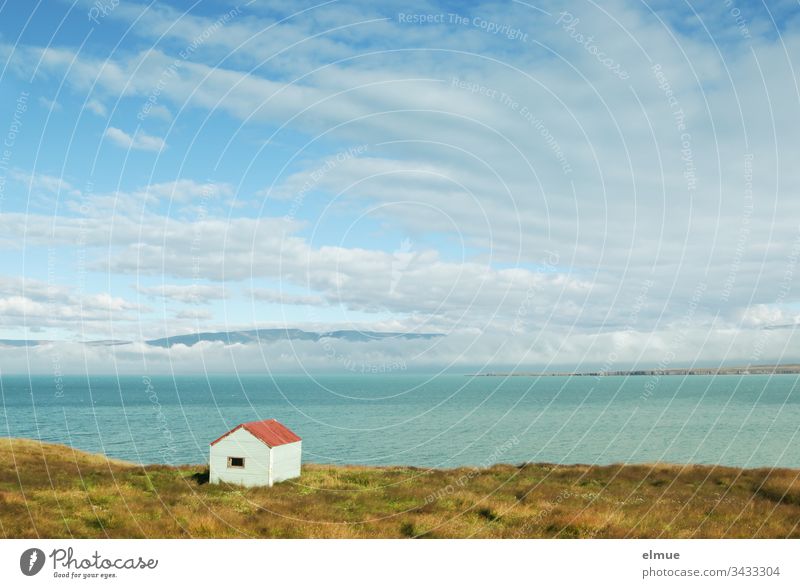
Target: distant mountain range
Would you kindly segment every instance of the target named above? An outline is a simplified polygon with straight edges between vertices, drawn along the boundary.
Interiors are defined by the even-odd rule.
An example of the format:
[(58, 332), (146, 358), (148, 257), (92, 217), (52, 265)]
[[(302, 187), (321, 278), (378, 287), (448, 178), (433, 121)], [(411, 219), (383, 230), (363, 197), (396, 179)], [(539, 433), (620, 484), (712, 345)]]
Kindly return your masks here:
[[(260, 343), (286, 340), (291, 341), (319, 341), (323, 339), (336, 339), (351, 342), (367, 342), (391, 339), (431, 339), (443, 336), (435, 333), (412, 333), (342, 330), (323, 332), (312, 332), (299, 329), (286, 329), (274, 328), (239, 331), (205, 332), (173, 336), (159, 339), (145, 340), (146, 344), (157, 347), (168, 348), (179, 344), (191, 346), (204, 341), (213, 342), (222, 342), (228, 345), (246, 343)], [(32, 340), (0, 339), (0, 346), (13, 347), (32, 347), (57, 342), (50, 340)], [(119, 340), (84, 341), (84, 345), (97, 346), (114, 346), (131, 344), (133, 341)]]

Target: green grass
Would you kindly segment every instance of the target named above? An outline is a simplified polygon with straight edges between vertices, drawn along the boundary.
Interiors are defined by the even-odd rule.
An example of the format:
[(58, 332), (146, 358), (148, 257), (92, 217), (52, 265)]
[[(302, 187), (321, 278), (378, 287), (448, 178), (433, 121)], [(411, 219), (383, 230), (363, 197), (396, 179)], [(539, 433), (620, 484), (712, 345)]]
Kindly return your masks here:
[(154, 537), (349, 537), (438, 538), (442, 537), (675, 538), (760, 537), (765, 538), (800, 537), (800, 471), (669, 465), (560, 466), (549, 464), (499, 465), (484, 469), (429, 470), (410, 467), (375, 467), (303, 465), (303, 477), (268, 488), (249, 489), (204, 483), (204, 466), (141, 466), (34, 441), (0, 438), (0, 537), (37, 537)]

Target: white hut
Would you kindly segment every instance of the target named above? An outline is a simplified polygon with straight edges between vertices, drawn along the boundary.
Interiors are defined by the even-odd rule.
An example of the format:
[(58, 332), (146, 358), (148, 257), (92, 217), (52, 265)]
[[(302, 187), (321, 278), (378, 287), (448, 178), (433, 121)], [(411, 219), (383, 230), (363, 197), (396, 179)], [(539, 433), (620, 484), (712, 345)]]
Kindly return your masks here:
[(274, 483), (301, 476), (301, 438), (278, 421), (271, 419), (240, 424), (210, 444), (210, 483), (224, 482), (249, 486), (272, 486)]

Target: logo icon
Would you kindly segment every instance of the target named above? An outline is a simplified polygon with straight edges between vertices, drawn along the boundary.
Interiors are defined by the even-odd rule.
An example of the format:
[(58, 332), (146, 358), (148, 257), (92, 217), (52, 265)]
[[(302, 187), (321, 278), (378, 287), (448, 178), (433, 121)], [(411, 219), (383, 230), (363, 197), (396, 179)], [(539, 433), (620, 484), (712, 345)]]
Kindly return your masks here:
[(45, 563), (45, 554), (41, 549), (35, 548), (30, 548), (23, 552), (20, 558), (20, 568), (23, 574), (27, 576), (33, 576), (40, 572)]

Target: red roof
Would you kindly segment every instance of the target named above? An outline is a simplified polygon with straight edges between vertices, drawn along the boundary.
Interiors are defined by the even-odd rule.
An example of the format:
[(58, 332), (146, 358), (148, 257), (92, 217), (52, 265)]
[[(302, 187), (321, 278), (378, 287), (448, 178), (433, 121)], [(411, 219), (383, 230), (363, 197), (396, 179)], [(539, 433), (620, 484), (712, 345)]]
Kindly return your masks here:
[(242, 427), (270, 447), (274, 447), (295, 442), (301, 441), (300, 437), (275, 419), (260, 421), (255, 421), (241, 424), (226, 433), (211, 443), (213, 445)]

